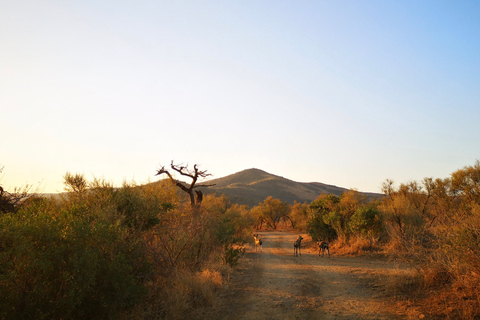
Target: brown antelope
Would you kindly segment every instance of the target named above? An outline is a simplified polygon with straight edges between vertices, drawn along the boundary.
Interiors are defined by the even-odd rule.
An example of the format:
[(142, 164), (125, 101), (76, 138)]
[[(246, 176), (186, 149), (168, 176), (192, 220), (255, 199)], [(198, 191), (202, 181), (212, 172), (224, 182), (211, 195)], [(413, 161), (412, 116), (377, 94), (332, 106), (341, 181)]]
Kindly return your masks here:
[(300, 249), (301, 247), (301, 242), (303, 239), (303, 238), (300, 234), (299, 236), (295, 242), (294, 245), (294, 256), (298, 256), (299, 254), (301, 255)]
[(328, 242), (322, 241), (317, 241), (317, 243), (319, 247), (319, 255), (320, 257), (320, 252), (322, 252), (322, 256), (324, 256), (325, 250), (327, 251), (328, 255), (329, 258), (330, 256), (329, 250), (329, 246)]
[(263, 243), (262, 239), (260, 239), (258, 234), (254, 234), (253, 237), (254, 235), (255, 243), (255, 252), (257, 252), (257, 247), (261, 253), (263, 250), (262, 243), (263, 245)]

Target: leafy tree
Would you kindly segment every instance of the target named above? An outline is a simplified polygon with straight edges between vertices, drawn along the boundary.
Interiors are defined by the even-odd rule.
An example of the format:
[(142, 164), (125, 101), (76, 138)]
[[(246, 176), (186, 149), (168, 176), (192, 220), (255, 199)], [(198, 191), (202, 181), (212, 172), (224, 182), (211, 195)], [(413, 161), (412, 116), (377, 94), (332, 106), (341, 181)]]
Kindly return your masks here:
[(357, 210), (363, 206), (365, 206), (367, 202), (367, 197), (355, 190), (349, 190), (348, 192), (344, 192), (339, 198), (339, 201), (335, 208), (334, 212), (327, 216), (327, 221), (336, 231), (338, 236), (342, 238), (346, 243), (349, 239), (350, 235), (350, 229), (348, 225), (351, 218)]
[(465, 197), (466, 201), (472, 203), (480, 205), (480, 160), (477, 160), (473, 166), (467, 166), (462, 169), (455, 171), (451, 176), (451, 187), (452, 191), (455, 195), (459, 195)]
[(289, 208), (287, 204), (278, 199), (274, 199), (273, 197), (269, 196), (261, 203), (257, 206), (252, 209), (253, 214), (257, 216), (259, 221), (263, 221), (272, 229), (276, 230), (278, 225), (282, 219), (290, 219), (289, 215)]
[(83, 201), (87, 193), (88, 187), (88, 183), (86, 179), (83, 174), (78, 173), (74, 174), (67, 172), (64, 176), (64, 189), (67, 193), (67, 197), (72, 200), (79, 204)]
[(251, 235), (252, 229), (255, 223), (255, 218), (252, 214), (247, 205), (242, 205), (234, 204), (229, 207), (225, 213), (225, 216), (230, 218), (234, 223), (236, 232), (235, 235), (240, 238), (246, 239)]
[[(321, 240), (331, 241), (337, 238), (337, 231), (326, 221), (332, 220), (334, 216), (335, 209), (339, 202), (339, 198), (333, 194), (329, 195), (321, 195), (314, 201), (309, 205), (309, 219), (307, 223), (307, 231), (314, 241)], [(330, 215), (330, 218), (326, 218)]]
[(404, 184), (400, 184), (399, 188), (395, 188), (392, 180), (387, 180), (383, 185), (382, 189), (385, 195), (380, 207), (384, 214), (388, 228), (387, 229), (390, 235), (391, 239), (399, 244), (405, 249), (412, 249), (419, 241), (422, 242), (426, 235), (427, 220), (425, 214), (426, 206), (428, 203), (428, 195), (423, 191), (421, 186), (415, 181)]
[(295, 201), (293, 205), (290, 209), (290, 215), (292, 226), (292, 228), (297, 228), (305, 231), (308, 218), (308, 204)]
[(365, 206), (358, 208), (351, 218), (349, 222), (349, 226), (353, 233), (360, 234), (364, 235), (371, 239), (377, 237), (381, 232), (383, 228), (383, 220), (380, 212), (376, 209), (370, 206)]
[(429, 227), (431, 227), (436, 223), (442, 224), (448, 220), (454, 206), (454, 198), (451, 186), (451, 179), (447, 178), (443, 179), (438, 178), (434, 180), (425, 178), (428, 184), (426, 187), (428, 191), (429, 197), (428, 203), (425, 207), (425, 215), (429, 221)]

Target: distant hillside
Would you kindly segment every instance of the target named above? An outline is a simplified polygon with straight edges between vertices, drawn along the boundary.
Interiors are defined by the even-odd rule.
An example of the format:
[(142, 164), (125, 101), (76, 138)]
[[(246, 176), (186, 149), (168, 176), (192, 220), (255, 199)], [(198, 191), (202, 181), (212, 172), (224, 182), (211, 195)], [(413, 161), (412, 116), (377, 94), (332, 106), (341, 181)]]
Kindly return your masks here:
[[(316, 182), (308, 183), (297, 182), (256, 169), (248, 169), (225, 177), (202, 182), (202, 184), (212, 183), (216, 184), (215, 186), (201, 189), (205, 194), (224, 194), (234, 203), (252, 206), (256, 206), (266, 198), (270, 196), (292, 204), (296, 201), (309, 203), (314, 200), (321, 194), (333, 194), (338, 196), (350, 189), (348, 189)], [(369, 193), (364, 193), (370, 197), (380, 196), (379, 194)]]

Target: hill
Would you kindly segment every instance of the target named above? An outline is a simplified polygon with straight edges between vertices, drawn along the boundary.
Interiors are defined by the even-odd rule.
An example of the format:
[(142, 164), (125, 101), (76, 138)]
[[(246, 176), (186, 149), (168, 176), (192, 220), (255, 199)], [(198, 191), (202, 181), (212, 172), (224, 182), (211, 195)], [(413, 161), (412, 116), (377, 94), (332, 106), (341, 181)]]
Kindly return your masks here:
[[(296, 201), (301, 202), (310, 202), (314, 200), (321, 194), (333, 194), (338, 196), (350, 189), (348, 189), (316, 182), (307, 183), (297, 182), (278, 176), (274, 175), (258, 169), (252, 168), (225, 177), (202, 182), (202, 184), (215, 184), (215, 186), (201, 189), (204, 194), (215, 194), (219, 195), (224, 194), (230, 199), (232, 203), (236, 203), (251, 206), (255, 206), (270, 196), (292, 204)], [(380, 194), (368, 193), (363, 193), (369, 197), (373, 197), (380, 196)]]

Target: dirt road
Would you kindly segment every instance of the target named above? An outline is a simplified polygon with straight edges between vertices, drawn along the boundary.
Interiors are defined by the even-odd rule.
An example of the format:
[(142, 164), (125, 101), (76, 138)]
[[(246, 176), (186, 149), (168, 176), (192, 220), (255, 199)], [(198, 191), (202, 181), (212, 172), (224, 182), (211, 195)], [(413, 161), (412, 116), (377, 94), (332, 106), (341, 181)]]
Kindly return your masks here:
[(222, 296), (218, 312), (219, 319), (339, 319), (420, 319), (424, 317), (419, 312), (387, 297), (382, 287), (375, 284), (379, 277), (399, 274), (408, 270), (399, 268), (395, 264), (369, 258), (338, 256), (333, 252), (331, 258), (317, 256), (318, 252), (303, 249), (299, 257), (293, 257), (293, 244), (299, 234), (283, 232), (264, 232), (260, 234), (264, 244), (262, 253), (254, 252), (253, 244), (247, 247), (246, 258), (234, 275)]

